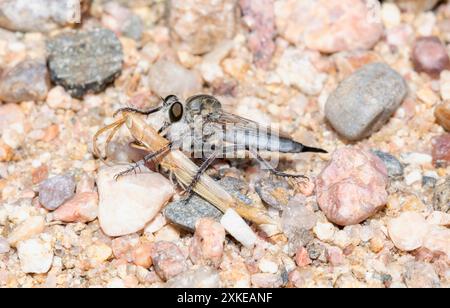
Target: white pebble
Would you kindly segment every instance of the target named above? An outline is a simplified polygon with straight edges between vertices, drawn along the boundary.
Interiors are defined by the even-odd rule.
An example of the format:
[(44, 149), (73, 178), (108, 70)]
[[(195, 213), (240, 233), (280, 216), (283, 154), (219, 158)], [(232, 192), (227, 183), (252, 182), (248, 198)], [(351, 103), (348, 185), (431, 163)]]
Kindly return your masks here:
[(318, 222), (314, 228), (313, 230), (318, 239), (322, 241), (327, 242), (332, 240), (335, 234), (335, 228), (333, 224), (329, 223), (324, 223)]
[(409, 186), (413, 184), (422, 180), (422, 175), (420, 171), (416, 170), (417, 171), (413, 171), (405, 176), (405, 183)]
[(228, 209), (221, 219), (220, 222), (227, 232), (231, 234), (234, 238), (248, 248), (252, 248), (256, 244), (257, 240), (257, 236), (253, 231), (239, 215), (232, 209)]
[(270, 273), (274, 274), (278, 272), (278, 264), (273, 261), (266, 258), (262, 258), (259, 262), (258, 264), (258, 268), (264, 273)]
[(396, 4), (394, 3), (383, 3), (382, 8), (381, 15), (382, 13), (382, 18), (383, 22), (387, 29), (388, 28), (392, 28), (399, 25), (401, 22), (401, 14), (400, 10)]
[(433, 159), (431, 155), (420, 153), (405, 153), (407, 154), (402, 154), (401, 157), (404, 163), (412, 165), (420, 165), (431, 164)]
[(20, 261), (22, 271), (26, 273), (32, 273), (41, 274), (46, 273), (49, 271), (53, 261), (53, 251), (50, 243), (37, 239), (31, 239), (26, 241), (20, 242), (17, 246), (18, 254)]

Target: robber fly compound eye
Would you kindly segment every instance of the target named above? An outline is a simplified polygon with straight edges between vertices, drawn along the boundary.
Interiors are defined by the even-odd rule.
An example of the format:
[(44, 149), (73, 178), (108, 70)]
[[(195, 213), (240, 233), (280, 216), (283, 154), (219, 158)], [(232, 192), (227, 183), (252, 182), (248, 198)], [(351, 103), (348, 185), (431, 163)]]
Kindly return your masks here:
[(170, 121), (173, 122), (171, 123), (180, 121), (183, 115), (183, 106), (181, 103), (177, 102), (173, 104), (172, 104), (170, 108), (169, 113)]

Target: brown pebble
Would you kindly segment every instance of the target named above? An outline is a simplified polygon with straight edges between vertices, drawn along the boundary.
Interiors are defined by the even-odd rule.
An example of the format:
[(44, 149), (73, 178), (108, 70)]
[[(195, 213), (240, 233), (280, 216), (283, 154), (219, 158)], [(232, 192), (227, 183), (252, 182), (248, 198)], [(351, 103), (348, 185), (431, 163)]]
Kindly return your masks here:
[(196, 224), (196, 230), (190, 248), (190, 259), (196, 264), (202, 264), (215, 267), (219, 266), (221, 262), (223, 253), (223, 249), (225, 238), (225, 231), (222, 225), (211, 218), (201, 218)]
[(150, 268), (153, 264), (151, 256), (153, 245), (152, 243), (143, 243), (139, 245), (133, 250), (132, 256), (133, 254), (133, 263), (138, 266), (140, 266), (146, 268)]
[(427, 37), (422, 37), (417, 39), (413, 48), (412, 55), (412, 59), (414, 67), (417, 72), (423, 72), (433, 77), (439, 77), (440, 73), (444, 70), (450, 68), (450, 60), (446, 48), (438, 38), (434, 36)]
[(450, 131), (450, 101), (447, 101), (442, 104), (436, 107), (435, 114), (436, 119), (438, 124), (440, 124), (445, 130)]
[(44, 180), (48, 177), (48, 169), (47, 165), (43, 165), (39, 167), (32, 170), (32, 183), (34, 184), (38, 184)]
[(181, 250), (172, 242), (161, 241), (155, 243), (151, 252), (151, 256), (155, 270), (160, 277), (164, 280), (167, 280), (176, 276), (187, 270), (187, 263), (185, 258)]
[(433, 147), (432, 151), (433, 163), (438, 166), (445, 166), (449, 164), (450, 160), (450, 133), (448, 133), (438, 137), (433, 140)]

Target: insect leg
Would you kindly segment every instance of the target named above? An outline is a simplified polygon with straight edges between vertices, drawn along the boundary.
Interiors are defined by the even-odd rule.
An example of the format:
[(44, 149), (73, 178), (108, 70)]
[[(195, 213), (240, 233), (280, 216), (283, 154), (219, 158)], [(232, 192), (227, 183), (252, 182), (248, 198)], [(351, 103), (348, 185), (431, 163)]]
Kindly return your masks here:
[(202, 164), (199, 168), (197, 172), (189, 185), (186, 189), (185, 192), (187, 194), (188, 198), (187, 200), (189, 200), (190, 196), (196, 185), (199, 181), (201, 177), (208, 168), (216, 159), (219, 153), (220, 152), (216, 151), (210, 155)]
[(277, 170), (270, 165), (270, 163), (260, 156), (260, 154), (254, 151), (248, 151), (262, 164), (267, 168), (269, 172), (276, 176), (290, 178), (300, 178), (304, 179), (309, 180), (309, 178), (303, 175), (296, 175), (283, 172)]
[(170, 143), (166, 145), (166, 146), (155, 152), (147, 155), (141, 160), (132, 164), (132, 166), (128, 169), (121, 172), (116, 175), (115, 175), (114, 179), (117, 181), (120, 177), (130, 174), (131, 172), (135, 172), (136, 174), (136, 170), (143, 166), (148, 162), (156, 158), (162, 154), (168, 151), (172, 148), (173, 143)]
[(135, 108), (127, 107), (118, 109), (114, 114), (114, 117), (120, 113), (125, 112), (135, 113), (145, 115), (149, 115), (159, 111), (162, 109), (162, 106), (158, 106), (160, 107), (153, 108), (149, 110), (140, 110)]

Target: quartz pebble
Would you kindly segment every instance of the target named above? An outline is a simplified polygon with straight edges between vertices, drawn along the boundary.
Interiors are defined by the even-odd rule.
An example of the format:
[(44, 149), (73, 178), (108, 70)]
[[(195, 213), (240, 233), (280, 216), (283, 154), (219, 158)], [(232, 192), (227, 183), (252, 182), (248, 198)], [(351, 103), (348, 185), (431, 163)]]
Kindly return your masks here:
[(293, 238), (301, 230), (311, 230), (316, 224), (317, 218), (314, 212), (306, 206), (304, 198), (300, 197), (292, 200), (288, 203), (286, 207), (283, 211), (281, 218), (281, 224), (283, 232), (290, 238)]
[(425, 238), (423, 243), (423, 247), (430, 250), (430, 251), (440, 253), (444, 253), (450, 260), (450, 229), (440, 226), (434, 226), (436, 225), (430, 227), (430, 229)]
[(39, 186), (39, 200), (42, 205), (47, 209), (52, 211), (55, 210), (62, 205), (65, 201), (69, 200), (73, 196), (74, 196), (76, 184), (74, 178), (69, 175), (60, 175), (48, 179), (42, 182)]
[(449, 70), (445, 70), (441, 73), (440, 78), (440, 92), (441, 96), (444, 101), (450, 100), (450, 72)]
[(152, 220), (159, 212), (168, 200), (173, 196), (174, 192), (173, 188), (169, 181), (161, 175), (157, 173), (153, 173), (147, 170), (136, 175), (122, 177), (116, 181), (114, 176), (124, 170), (124, 166), (116, 166), (102, 168), (97, 177), (97, 183), (99, 194), (99, 221), (103, 231), (110, 236), (121, 236), (137, 232), (145, 228), (146, 224)]
[(300, 247), (296, 254), (295, 259), (297, 266), (301, 268), (310, 265), (312, 262), (309, 256), (307, 249), (303, 247)]
[(225, 237), (225, 231), (221, 224), (210, 218), (203, 218), (196, 222), (196, 228), (194, 236), (190, 246), (190, 259), (196, 264), (201, 264), (214, 267), (218, 267), (222, 259)]
[(386, 204), (388, 195), (386, 190), (388, 183), (387, 171), (382, 161), (376, 156), (366, 151), (351, 147), (345, 147), (335, 152), (330, 163), (322, 172), (316, 180), (317, 194), (317, 199), (320, 207), (330, 221), (339, 225), (346, 226), (360, 223), (371, 216)]
[(10, 246), (7, 240), (2, 237), (0, 237), (0, 255), (3, 254), (5, 254), (9, 252), (10, 250)]
[(153, 247), (153, 243), (143, 243), (135, 247), (135, 248), (132, 252), (132, 256), (134, 264), (145, 268), (149, 268), (152, 266), (153, 262), (151, 256), (152, 251)]
[(50, 269), (54, 256), (52, 248), (50, 244), (39, 239), (30, 239), (25, 241), (20, 242), (17, 247), (18, 254), (20, 261), (21, 268), (23, 272), (28, 273), (42, 274), (47, 273)]
[(41, 101), (46, 98), (50, 84), (50, 80), (46, 65), (44, 63), (32, 60), (26, 60), (21, 62), (9, 70), (5, 71), (0, 78), (0, 101), (15, 103), (26, 101)]
[(436, 186), (433, 198), (433, 206), (436, 211), (440, 211), (446, 213), (450, 213), (450, 177), (448, 177), (445, 181)]
[(428, 263), (412, 261), (406, 264), (406, 269), (403, 275), (406, 285), (410, 288), (441, 288), (440, 280), (434, 269), (432, 265)]
[(72, 25), (80, 21), (79, 1), (67, 0), (35, 0), (31, 1), (25, 0), (16, 0), (14, 1), (2, 1), (0, 4), (0, 26), (13, 31), (46, 32), (52, 31), (62, 26)]
[(210, 51), (219, 43), (227, 39), (231, 39), (235, 33), (235, 26), (237, 17), (236, 12), (236, 1), (232, 0), (205, 1), (189, 0), (174, 0), (170, 2), (169, 27), (170, 25), (172, 39), (179, 44), (179, 49), (185, 50), (195, 55), (204, 54)]
[(98, 194), (94, 192), (86, 192), (77, 194), (71, 199), (58, 208), (53, 214), (54, 221), (55, 220), (66, 222), (75, 222), (86, 223), (92, 221), (96, 219), (98, 215)]
[(76, 31), (63, 33), (49, 41), (47, 46), (49, 54), (49, 67), (52, 81), (57, 84), (63, 86), (73, 97), (80, 98), (89, 92), (97, 93), (103, 91), (121, 72), (122, 68), (123, 56), (122, 45), (116, 36), (112, 31), (105, 29), (97, 29), (89, 31)]
[(388, 176), (392, 179), (397, 179), (403, 177), (404, 173), (404, 167), (400, 161), (394, 156), (388, 153), (382, 152), (383, 151), (374, 150), (376, 151), (372, 151), (375, 155), (379, 157), (384, 163), (388, 172)]
[(433, 37), (421, 37), (416, 40), (412, 53), (412, 59), (414, 67), (417, 72), (423, 72), (428, 74), (433, 77), (439, 77), (441, 72), (446, 69), (450, 69), (450, 59), (447, 51), (445, 46), (437, 37), (431, 36)]
[(314, 232), (318, 239), (319, 239), (324, 242), (328, 242), (332, 240), (333, 240), (336, 230), (336, 229), (333, 224), (329, 223), (321, 223), (319, 222), (314, 228)]
[(183, 255), (182, 251), (178, 248), (176, 244), (169, 242), (156, 242), (153, 247), (151, 254), (152, 259), (155, 270), (160, 277), (164, 280), (168, 280), (178, 275), (187, 270), (187, 263)]
[(215, 269), (204, 266), (200, 266), (202, 267), (197, 267), (183, 273), (169, 280), (165, 285), (165, 287), (170, 288), (220, 288), (221, 285), (219, 273)]
[(98, 265), (103, 263), (110, 259), (113, 253), (112, 248), (104, 243), (96, 243), (94, 244), (89, 246), (86, 250), (86, 254), (90, 263), (94, 267), (98, 266)]
[(398, 217), (389, 221), (388, 225), (388, 229), (389, 235), (395, 246), (399, 249), (405, 251), (411, 251), (416, 249), (422, 247), (424, 239), (428, 232), (429, 226), (426, 222), (425, 218), (420, 214), (416, 212), (404, 212)]
[(386, 123), (402, 102), (406, 95), (408, 90), (405, 80), (395, 71), (391, 69), (388, 65), (381, 63), (373, 63), (365, 66), (344, 80), (330, 96), (327, 101), (325, 107), (325, 114), (327, 119), (336, 131), (345, 138), (351, 141), (356, 141), (367, 137), (381, 128)]
[(281, 276), (277, 274), (265, 273), (259, 273), (251, 276), (251, 282), (253, 286), (253, 287), (260, 288), (278, 288), (282, 286), (283, 285), (283, 281)]
[(221, 219), (220, 222), (227, 232), (228, 232), (237, 240), (247, 248), (252, 248), (256, 244), (257, 240), (257, 236), (253, 231), (239, 215), (232, 209), (228, 209)]
[(9, 244), (14, 247), (20, 242), (31, 238), (43, 232), (45, 228), (45, 221), (44, 217), (40, 216), (34, 216), (27, 219), (23, 222), (13, 229), (8, 238)]
[(427, 223), (434, 225), (438, 225), (443, 226), (450, 227), (450, 214), (439, 211), (434, 211), (434, 212), (430, 214), (427, 218)]
[(435, 116), (437, 121), (445, 130), (450, 131), (450, 101), (447, 101), (437, 106), (435, 112)]
[(165, 60), (159, 60), (150, 68), (149, 75), (149, 86), (154, 92), (163, 97), (174, 94), (183, 97), (188, 97), (192, 95), (197, 94), (201, 91), (202, 85), (200, 76), (195, 72), (185, 68), (176, 63)]

